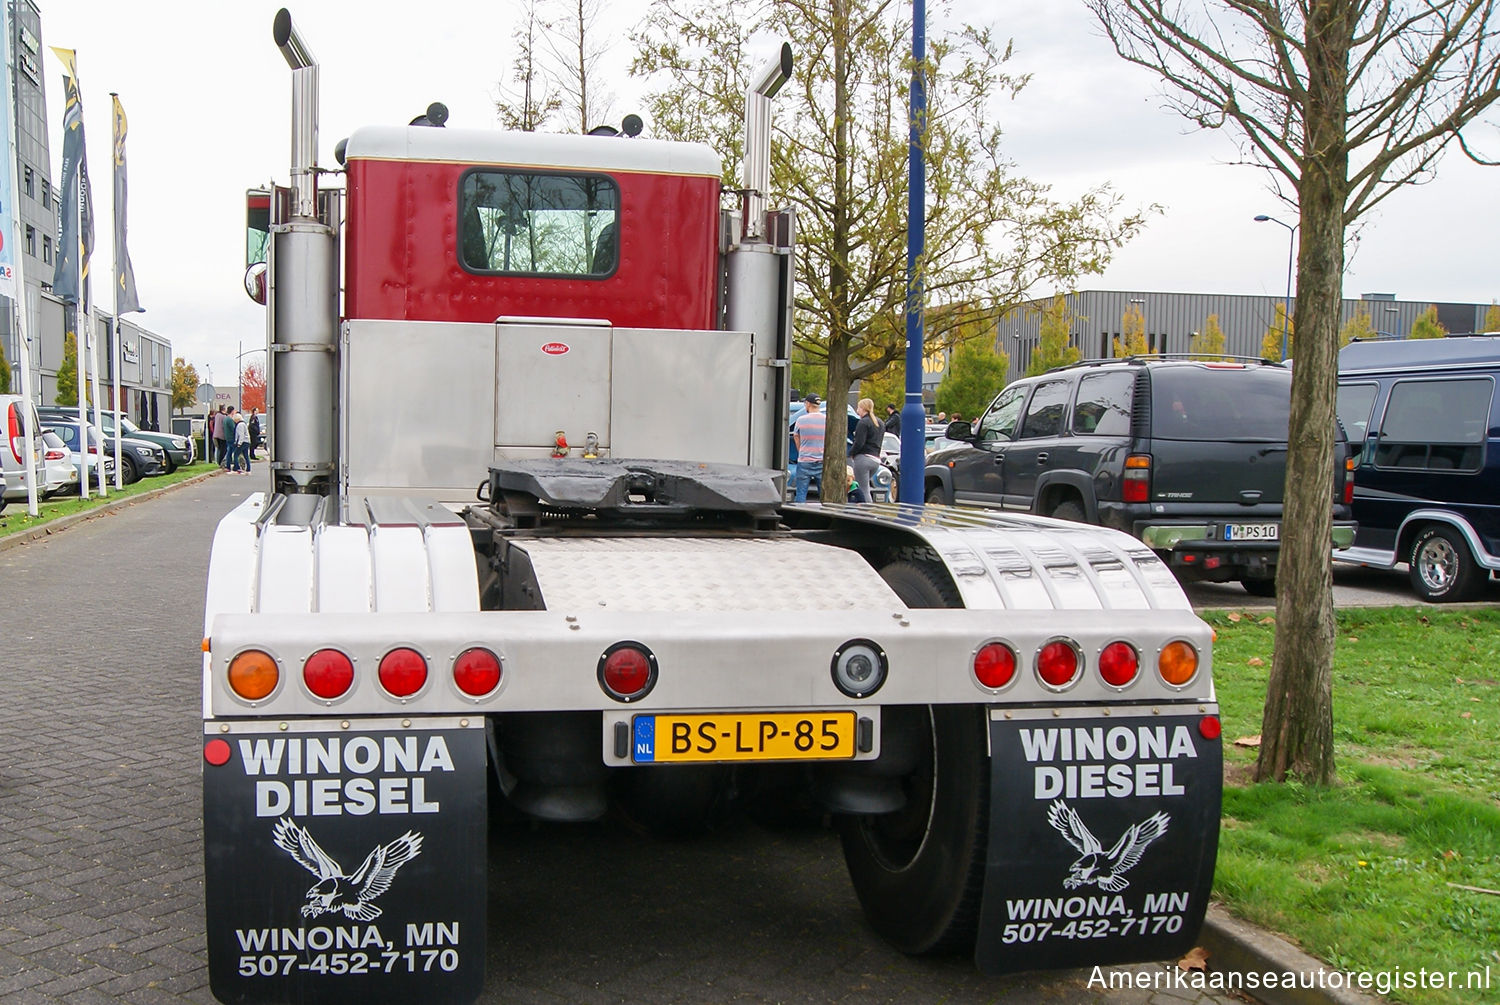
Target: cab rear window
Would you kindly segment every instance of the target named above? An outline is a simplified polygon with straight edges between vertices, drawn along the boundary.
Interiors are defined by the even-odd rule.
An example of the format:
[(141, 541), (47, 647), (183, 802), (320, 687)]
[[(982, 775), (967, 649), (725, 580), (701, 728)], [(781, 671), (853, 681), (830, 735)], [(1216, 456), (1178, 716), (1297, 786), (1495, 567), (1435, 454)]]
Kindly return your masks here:
[(459, 248), (461, 262), (469, 272), (511, 275), (604, 278), (614, 273), (619, 257), (619, 187), (607, 176), (594, 175), (478, 170), (467, 172), (460, 181)]
[(1288, 435), (1291, 381), (1291, 372), (1277, 367), (1220, 368), (1187, 366), (1154, 368), (1151, 376), (1152, 437), (1166, 439), (1212, 441), (1260, 441), (1285, 442)]

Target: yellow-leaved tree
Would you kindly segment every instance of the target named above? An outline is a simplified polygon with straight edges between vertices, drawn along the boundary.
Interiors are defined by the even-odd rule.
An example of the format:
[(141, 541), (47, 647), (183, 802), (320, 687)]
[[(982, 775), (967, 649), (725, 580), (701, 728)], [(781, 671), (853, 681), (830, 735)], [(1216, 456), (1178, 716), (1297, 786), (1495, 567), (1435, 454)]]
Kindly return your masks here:
[(1263, 338), (1261, 350), (1261, 356), (1266, 359), (1278, 362), (1294, 357), (1295, 333), (1295, 321), (1289, 321), (1284, 304), (1278, 302), (1275, 307), (1274, 317)]
[(1150, 350), (1145, 337), (1145, 322), (1142, 310), (1138, 305), (1132, 303), (1122, 316), (1121, 323), (1121, 337), (1112, 341), (1115, 358), (1149, 355)]
[(1448, 331), (1438, 320), (1436, 305), (1431, 306), (1415, 319), (1408, 337), (1412, 339), (1430, 339), (1447, 337)]
[(1025, 374), (1029, 376), (1043, 373), (1052, 368), (1078, 362), (1081, 358), (1081, 349), (1070, 344), (1072, 317), (1063, 295), (1059, 294), (1042, 310), (1038, 344), (1032, 355)]
[(1205, 320), (1201, 330), (1193, 334), (1190, 341), (1190, 352), (1199, 358), (1209, 359), (1225, 354), (1227, 341), (1216, 314), (1211, 314)]

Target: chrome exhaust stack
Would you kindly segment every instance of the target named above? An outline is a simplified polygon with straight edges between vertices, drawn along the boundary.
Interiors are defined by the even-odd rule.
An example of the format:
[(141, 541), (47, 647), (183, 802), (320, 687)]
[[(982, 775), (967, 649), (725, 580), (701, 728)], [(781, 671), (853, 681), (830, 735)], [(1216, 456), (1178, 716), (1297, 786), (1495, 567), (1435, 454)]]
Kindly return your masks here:
[(330, 496), (336, 494), (338, 279), (337, 227), (340, 213), (336, 190), (319, 195), (317, 157), (319, 101), (319, 67), (292, 22), (290, 13), (284, 7), (275, 15), (272, 37), (292, 70), (291, 149), (291, 188), (285, 208), (274, 206), (270, 245), (268, 407), (272, 428), (270, 461), (274, 491), (291, 496)]
[(790, 43), (783, 42), (776, 57), (764, 64), (752, 78), (745, 100), (745, 138), (742, 171), (742, 187), (744, 191), (742, 240), (748, 243), (764, 238), (766, 229), (765, 218), (770, 181), (770, 150), (772, 99), (791, 76), (794, 65)]

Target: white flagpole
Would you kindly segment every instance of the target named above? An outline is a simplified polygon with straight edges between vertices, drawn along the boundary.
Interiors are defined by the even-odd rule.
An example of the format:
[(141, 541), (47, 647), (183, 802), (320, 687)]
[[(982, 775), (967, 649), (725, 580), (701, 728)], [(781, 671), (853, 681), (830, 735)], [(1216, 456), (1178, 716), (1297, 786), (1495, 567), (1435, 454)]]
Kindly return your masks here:
[[(77, 403), (80, 426), (80, 442), (86, 451), (88, 443), (89, 421), (87, 408), (89, 367), (86, 349), (88, 328), (85, 310), (86, 295), (83, 285), (83, 208), (82, 177), (81, 170), (77, 177), (75, 190), (72, 194), (79, 220), (77, 244), (77, 273), (80, 298), (75, 307), (77, 376)], [(82, 499), (88, 499), (90, 494), (89, 480), (86, 476), (80, 479)], [(101, 452), (100, 463), (100, 479), (102, 484), (103, 456)]]
[[(87, 317), (88, 340), (92, 387), (94, 422), (102, 431), (96, 329), (91, 291), (91, 277), (86, 274), (83, 278), (82, 293), (82, 303), (86, 306), (84, 311)], [(98, 474), (98, 489), (101, 496), (108, 496), (107, 480), (102, 462)], [(119, 432), (121, 423), (115, 421), (115, 437), (117, 472), (122, 465), (121, 461)]]
[[(30, 360), (29, 320), (27, 316), (27, 289), (24, 277), (24, 257), (21, 235), (22, 222), (19, 213), (11, 206), (11, 233), (4, 236), (15, 251), (13, 300), (16, 305), (16, 328), (19, 338), (19, 349), (25, 428), (23, 436), (26, 468), (28, 513), (32, 518), (39, 515), (37, 499), (40, 470), (35, 449), (35, 437), (40, 434), (31, 425), (34, 409)], [(12, 91), (13, 69), (9, 40), (11, 34), (8, 13), (0, 12), (0, 23), (4, 23), (4, 38), (0, 43), (3, 48), (6, 76), (4, 99), (6, 103), (8, 172), (15, 172), (17, 139)]]

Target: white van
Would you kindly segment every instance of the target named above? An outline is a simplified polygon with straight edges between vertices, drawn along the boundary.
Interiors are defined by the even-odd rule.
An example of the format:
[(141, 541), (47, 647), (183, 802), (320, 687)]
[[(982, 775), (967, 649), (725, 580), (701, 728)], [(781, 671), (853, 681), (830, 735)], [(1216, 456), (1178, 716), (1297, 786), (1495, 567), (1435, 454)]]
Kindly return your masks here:
[(37, 491), (38, 499), (46, 492), (45, 473), (45, 448), (41, 436), (41, 428), (34, 406), (27, 415), (24, 396), (13, 394), (0, 394), (0, 460), (0, 468), (4, 473), (4, 499), (8, 501), (24, 501), (27, 497), (27, 481), (25, 476), (26, 450), (24, 437), (29, 435), (33, 440), (35, 463), (43, 473), (43, 480), (38, 482)]

